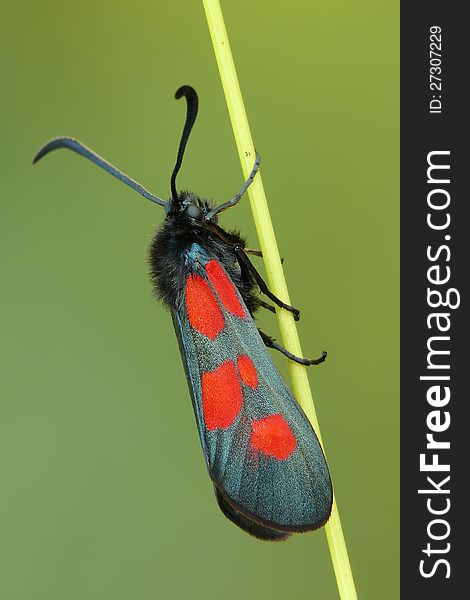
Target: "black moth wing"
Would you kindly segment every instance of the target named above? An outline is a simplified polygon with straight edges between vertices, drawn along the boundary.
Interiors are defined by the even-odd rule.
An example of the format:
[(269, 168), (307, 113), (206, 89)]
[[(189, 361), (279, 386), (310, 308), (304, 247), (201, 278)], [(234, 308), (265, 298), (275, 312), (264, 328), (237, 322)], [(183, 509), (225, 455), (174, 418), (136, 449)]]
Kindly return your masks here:
[(243, 530), (253, 536), (266, 541), (281, 541), (287, 539), (291, 534), (291, 532), (282, 531), (269, 528), (247, 517), (241, 512), (231, 505), (229, 501), (222, 494), (214, 483), (214, 488), (216, 499), (221, 510), (225, 516)]
[[(267, 528), (286, 532), (311, 530), (322, 526), (330, 515), (333, 497), (330, 476), (320, 444), (307, 418), (289, 390), (270, 357), (253, 320), (232, 280), (205, 248), (194, 243), (187, 255), (187, 281), (198, 276), (208, 285), (223, 315), (223, 327), (213, 339), (195, 329), (188, 313), (188, 301), (183, 298), (172, 310), (173, 319), (186, 372), (202, 446), (210, 476), (218, 490), (234, 512)], [(238, 375), (242, 393), (241, 408), (228, 426), (214, 428), (207, 425), (208, 418), (204, 411), (203, 380), (207, 373), (214, 373), (224, 365), (236, 365), (240, 356), (248, 356), (256, 370), (257, 384), (255, 388), (244, 383)], [(259, 445), (253, 444), (255, 426), (273, 417), (285, 421), (295, 440), (295, 447), (289, 455), (279, 458), (259, 450)], [(216, 262), (235, 293), (244, 313), (243, 318), (227, 309), (207, 273), (208, 265)], [(220, 402), (225, 402), (224, 381), (218, 383)], [(202, 307), (202, 314), (209, 309)]]

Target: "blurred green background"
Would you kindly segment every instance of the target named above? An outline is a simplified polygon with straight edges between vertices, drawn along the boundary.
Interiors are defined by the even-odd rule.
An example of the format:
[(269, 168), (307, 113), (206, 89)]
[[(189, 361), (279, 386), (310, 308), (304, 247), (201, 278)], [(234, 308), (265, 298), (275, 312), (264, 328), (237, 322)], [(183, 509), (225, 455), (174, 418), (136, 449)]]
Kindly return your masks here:
[[(201, 2), (20, 1), (2, 4), (0, 23), (1, 292), (0, 549), (0, 597), (5, 600), (232, 599), (338, 598), (324, 531), (295, 536), (285, 543), (269, 544), (252, 539), (227, 521), (218, 510), (205, 468), (170, 316), (153, 301), (145, 255), (153, 230), (162, 221), (162, 211), (70, 151), (57, 152), (33, 168), (31, 156), (45, 140), (60, 133), (76, 136), (159, 195), (169, 195), (169, 179), (184, 118), (184, 103), (172, 100), (175, 89), (184, 82), (194, 85), (200, 94), (200, 111), (178, 184), (222, 202), (241, 186), (242, 176)], [(398, 385), (399, 252), (398, 209), (399, 75), (398, 1), (273, 2), (240, 0), (222, 4), (256, 147), (262, 155), (263, 177), (293, 302), (303, 310), (299, 330), (305, 354), (316, 356), (324, 347), (330, 353), (326, 364), (309, 372), (360, 599), (398, 599), (399, 470)], [(238, 226), (257, 245), (246, 197), (237, 209), (223, 216), (222, 225)], [(259, 319), (264, 329), (277, 334), (275, 318), (269, 314)], [(276, 359), (286, 375), (285, 361)]]

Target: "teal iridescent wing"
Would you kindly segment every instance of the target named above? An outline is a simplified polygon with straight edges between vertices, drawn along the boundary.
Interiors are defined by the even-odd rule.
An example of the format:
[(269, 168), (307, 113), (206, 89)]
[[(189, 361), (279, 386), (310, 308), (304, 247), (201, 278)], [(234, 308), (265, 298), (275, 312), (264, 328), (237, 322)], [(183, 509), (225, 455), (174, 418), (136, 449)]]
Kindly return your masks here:
[(270, 357), (253, 320), (236, 288), (217, 260), (206, 256), (201, 248), (189, 266), (184, 297), (173, 311), (173, 319), (184, 363), (204, 454), (210, 476), (222, 498), (221, 508), (226, 513), (224, 499), (235, 513), (271, 529), (283, 531), (303, 531), (318, 528), (328, 520), (332, 504), (332, 487), (326, 462), (319, 442), (307, 418), (289, 390)]

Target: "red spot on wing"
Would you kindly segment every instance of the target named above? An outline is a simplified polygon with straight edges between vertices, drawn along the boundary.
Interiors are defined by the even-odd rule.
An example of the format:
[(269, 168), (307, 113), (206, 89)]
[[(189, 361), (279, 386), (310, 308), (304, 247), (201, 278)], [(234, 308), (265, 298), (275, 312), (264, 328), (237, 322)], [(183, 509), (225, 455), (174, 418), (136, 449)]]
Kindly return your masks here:
[(253, 447), (267, 455), (272, 456), (280, 460), (285, 460), (292, 454), (296, 446), (296, 440), (289, 426), (281, 414), (275, 414), (262, 419), (253, 421), (252, 426), (251, 443)]
[(200, 275), (189, 275), (186, 284), (185, 299), (188, 316), (191, 326), (198, 332), (206, 336), (212, 340), (221, 332), (224, 326), (224, 319), (221, 310), (215, 297), (208, 283)]
[(241, 318), (244, 318), (246, 313), (237, 296), (234, 285), (232, 283), (225, 272), (217, 261), (212, 259), (206, 264), (206, 271), (210, 280), (216, 291), (223, 305), (227, 311)]
[(254, 389), (258, 386), (258, 378), (256, 370), (254, 365), (251, 359), (246, 355), (240, 355), (237, 360), (237, 364), (240, 375), (242, 380), (244, 384)]
[(238, 415), (242, 407), (242, 391), (235, 365), (232, 361), (226, 361), (219, 366), (216, 370), (202, 373), (202, 403), (204, 419), (206, 425), (209, 430), (213, 430), (217, 428), (226, 428), (230, 426)]

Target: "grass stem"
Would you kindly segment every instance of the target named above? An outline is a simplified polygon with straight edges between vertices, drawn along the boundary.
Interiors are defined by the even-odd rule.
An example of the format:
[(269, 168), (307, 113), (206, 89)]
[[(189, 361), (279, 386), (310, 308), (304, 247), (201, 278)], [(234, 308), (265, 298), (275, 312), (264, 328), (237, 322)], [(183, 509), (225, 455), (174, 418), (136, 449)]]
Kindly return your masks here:
[[(247, 118), (220, 5), (219, 0), (203, 0), (204, 7), (220, 74), (244, 176), (248, 177), (254, 164), (255, 153)], [(290, 304), (290, 300), (262, 182), (261, 173), (258, 173), (248, 191), (254, 220), (263, 255), (269, 286), (275, 295)], [(325, 527), (329, 548), (341, 600), (355, 600), (357, 596), (337, 506), (335, 501), (330, 519)], [(296, 397), (313, 426), (321, 442), (321, 437), (312, 395), (305, 367), (289, 360), (290, 372), (293, 390)], [(282, 309), (276, 311), (284, 346), (298, 356), (302, 356), (300, 342), (292, 314)]]

